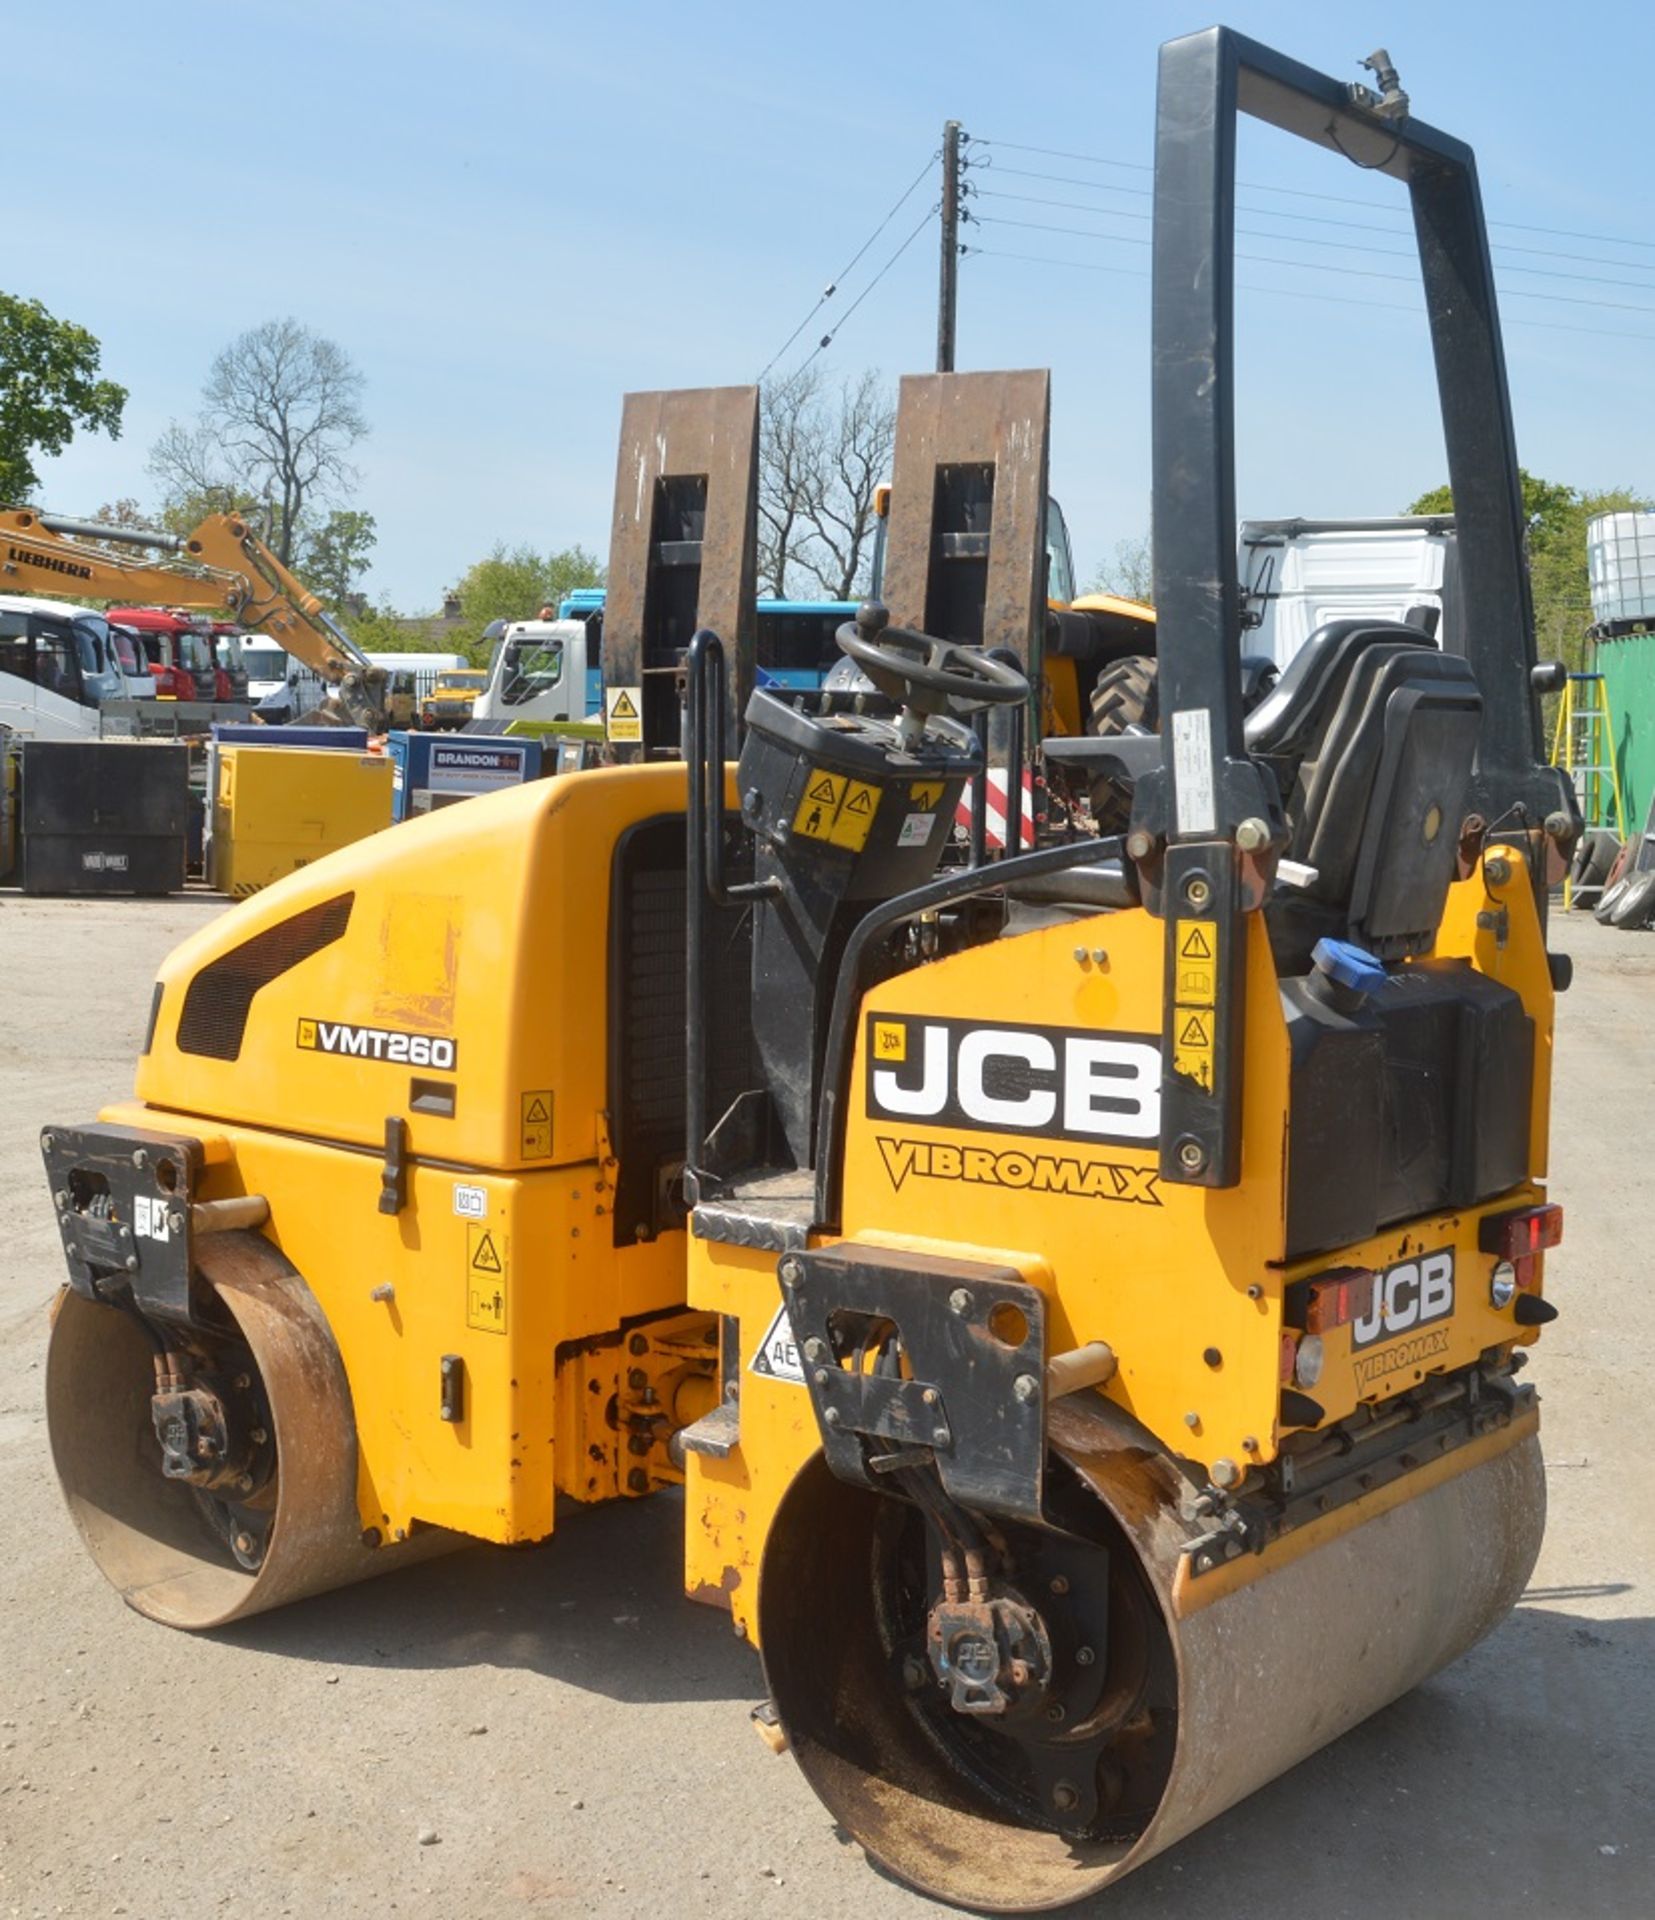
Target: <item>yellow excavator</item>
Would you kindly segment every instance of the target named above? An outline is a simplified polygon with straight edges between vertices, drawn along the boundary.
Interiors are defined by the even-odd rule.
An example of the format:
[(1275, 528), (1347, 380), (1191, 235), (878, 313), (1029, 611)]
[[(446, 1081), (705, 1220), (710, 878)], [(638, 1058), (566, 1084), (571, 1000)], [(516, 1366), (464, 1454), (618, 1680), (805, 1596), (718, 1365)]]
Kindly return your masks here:
[(386, 725), (386, 678), (240, 514), (213, 514), (185, 536), (58, 515), (35, 507), (0, 508), (0, 582), (6, 590), (124, 603), (147, 603), (219, 613), (245, 627), (267, 634), (326, 683), (331, 696), (310, 720), (340, 720), (381, 733)]
[[(848, 1834), (909, 1885), (992, 1912), (1054, 1908), (1110, 1883), (1459, 1656), (1506, 1615), (1536, 1561), (1546, 1502), (1527, 1350), (1554, 1316), (1544, 1272), (1563, 1220), (1545, 1185), (1554, 1005), (1568, 967), (1545, 949), (1546, 894), (1580, 830), (1568, 782), (1544, 763), (1519, 478), (1473, 155), (1399, 104), (1216, 28), (1162, 49), (1157, 129), (1152, 394), (1160, 732), (1045, 744), (1131, 791), (1128, 828), (966, 866), (943, 864), (958, 796), (986, 765), (981, 714), (1030, 711), (1029, 673), (926, 630), (923, 600), (866, 606), (839, 636), (883, 703), (793, 704), (752, 684), (754, 390), (631, 395), (622, 428), (605, 652), (608, 764), (475, 801), (325, 858), (203, 927), (164, 964), (131, 1099), (42, 1137), (67, 1268), (46, 1368), (50, 1443), (71, 1511), (95, 1562), (136, 1610), (177, 1627), (205, 1629), (459, 1543), (546, 1538), (562, 1497), (591, 1503), (684, 1483), (686, 1585), (759, 1649), (769, 1701), (758, 1716)], [(1231, 367), (1236, 118), (1242, 111), (1403, 184), (1415, 212), (1464, 573), (1463, 653), (1391, 621), (1337, 620), (1317, 632), (1250, 715), (1241, 698)], [(649, 758), (652, 729), (684, 738), (682, 760)]]

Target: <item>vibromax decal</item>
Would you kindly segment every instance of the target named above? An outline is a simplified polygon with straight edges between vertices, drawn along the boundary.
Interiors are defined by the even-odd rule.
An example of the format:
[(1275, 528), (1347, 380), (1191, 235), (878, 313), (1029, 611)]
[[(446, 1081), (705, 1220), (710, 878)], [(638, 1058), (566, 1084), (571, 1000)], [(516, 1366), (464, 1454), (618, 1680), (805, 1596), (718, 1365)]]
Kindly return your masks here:
[(453, 1071), (457, 1063), (457, 1044), (453, 1039), (302, 1017), (298, 1023), (297, 1044), (301, 1049), (396, 1064), (427, 1067), (443, 1071)]
[(938, 1179), (1160, 1207), (1157, 1169), (1034, 1151), (990, 1149), (875, 1135), (892, 1188), (899, 1191), (908, 1177)]

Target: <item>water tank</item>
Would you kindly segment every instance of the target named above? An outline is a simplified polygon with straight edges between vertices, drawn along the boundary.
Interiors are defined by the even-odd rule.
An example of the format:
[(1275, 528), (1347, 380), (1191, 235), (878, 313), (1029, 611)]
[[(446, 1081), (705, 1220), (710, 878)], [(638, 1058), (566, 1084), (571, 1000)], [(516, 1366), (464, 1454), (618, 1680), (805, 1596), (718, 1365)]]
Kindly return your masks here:
[(1594, 622), (1600, 625), (1617, 622), (1655, 621), (1655, 513), (1643, 511), (1621, 511), (1597, 515), (1587, 523), (1587, 551), (1590, 591)]

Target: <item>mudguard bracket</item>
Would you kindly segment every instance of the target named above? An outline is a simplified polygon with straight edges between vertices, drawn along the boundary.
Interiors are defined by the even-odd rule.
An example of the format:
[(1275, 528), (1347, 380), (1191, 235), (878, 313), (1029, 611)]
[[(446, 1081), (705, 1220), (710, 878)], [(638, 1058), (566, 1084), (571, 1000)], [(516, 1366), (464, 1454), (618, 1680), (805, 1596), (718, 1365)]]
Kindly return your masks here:
[[(889, 1490), (877, 1463), (892, 1448), (928, 1450), (949, 1498), (970, 1509), (1041, 1524), (1045, 1453), (1045, 1300), (1011, 1268), (861, 1244), (845, 1244), (787, 1255), (778, 1270), (829, 1468), (852, 1485)], [(879, 1371), (874, 1354), (893, 1355), (899, 1347), (905, 1375)]]
[(95, 1123), (79, 1127), (46, 1127), (41, 1136), (43, 1158), (61, 1232), (70, 1286), (91, 1301), (125, 1287), (143, 1314), (189, 1325), (194, 1321), (192, 1204), (204, 1157), (201, 1143), (193, 1138)]

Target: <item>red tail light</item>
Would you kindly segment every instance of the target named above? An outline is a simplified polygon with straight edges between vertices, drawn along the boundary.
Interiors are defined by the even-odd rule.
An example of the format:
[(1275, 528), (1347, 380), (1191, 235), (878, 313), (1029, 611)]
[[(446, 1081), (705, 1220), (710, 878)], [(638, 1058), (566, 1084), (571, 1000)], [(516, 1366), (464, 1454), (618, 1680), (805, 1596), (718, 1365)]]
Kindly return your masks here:
[(1486, 1216), (1479, 1224), (1479, 1250), (1515, 1263), (1559, 1244), (1562, 1238), (1563, 1210), (1557, 1203), (1547, 1203)]
[(1378, 1274), (1370, 1268), (1349, 1266), (1331, 1269), (1307, 1279), (1289, 1284), (1283, 1314), (1290, 1325), (1302, 1327), (1307, 1333), (1321, 1333), (1367, 1316), (1372, 1313), (1378, 1281)]
[(1562, 1236), (1563, 1214), (1561, 1206), (1554, 1202), (1486, 1216), (1479, 1225), (1479, 1248), (1486, 1253), (1492, 1253), (1512, 1264), (1517, 1286), (1526, 1290), (1535, 1287), (1540, 1279), (1541, 1267), (1540, 1255), (1547, 1249), (1559, 1244)]

